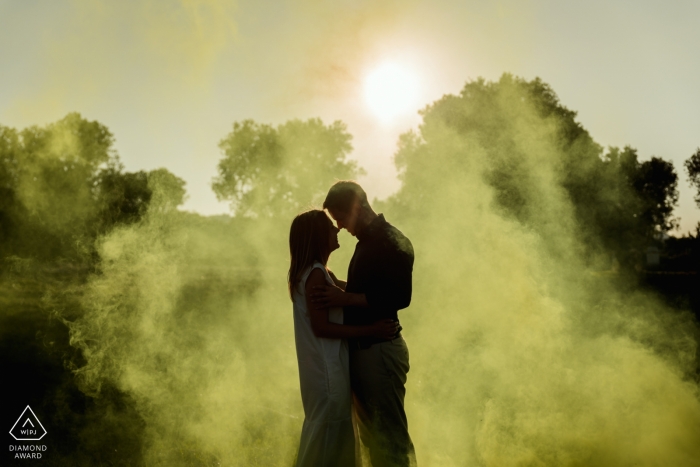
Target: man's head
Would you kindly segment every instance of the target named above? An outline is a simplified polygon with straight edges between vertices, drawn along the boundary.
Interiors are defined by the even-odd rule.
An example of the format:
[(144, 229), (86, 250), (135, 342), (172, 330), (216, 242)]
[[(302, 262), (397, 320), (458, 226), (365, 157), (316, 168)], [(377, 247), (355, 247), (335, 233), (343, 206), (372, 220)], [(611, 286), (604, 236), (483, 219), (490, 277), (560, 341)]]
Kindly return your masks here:
[(338, 181), (331, 187), (323, 204), (323, 208), (327, 209), (332, 218), (337, 222), (338, 228), (345, 228), (351, 235), (356, 236), (358, 231), (367, 224), (370, 219), (375, 215), (368, 202), (366, 193), (359, 184), (353, 181)]

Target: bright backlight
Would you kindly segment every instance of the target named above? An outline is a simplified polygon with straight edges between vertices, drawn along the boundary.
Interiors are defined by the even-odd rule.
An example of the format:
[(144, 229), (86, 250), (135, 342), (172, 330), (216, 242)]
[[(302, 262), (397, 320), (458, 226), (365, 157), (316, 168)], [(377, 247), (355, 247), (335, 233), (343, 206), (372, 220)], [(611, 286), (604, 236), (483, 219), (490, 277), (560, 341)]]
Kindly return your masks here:
[(415, 111), (417, 105), (418, 83), (417, 77), (407, 69), (393, 63), (385, 63), (376, 68), (368, 74), (365, 80), (365, 98), (367, 104), (375, 115), (385, 122), (391, 121), (398, 117)]

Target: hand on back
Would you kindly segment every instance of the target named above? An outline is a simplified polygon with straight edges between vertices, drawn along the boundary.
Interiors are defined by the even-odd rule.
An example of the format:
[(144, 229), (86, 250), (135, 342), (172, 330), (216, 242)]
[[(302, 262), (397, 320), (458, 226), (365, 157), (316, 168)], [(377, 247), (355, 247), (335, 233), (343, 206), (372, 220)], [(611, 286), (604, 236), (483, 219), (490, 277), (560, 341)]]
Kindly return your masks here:
[(401, 327), (398, 322), (391, 319), (384, 319), (373, 323), (372, 327), (373, 331), (371, 337), (389, 340), (395, 338), (400, 331)]

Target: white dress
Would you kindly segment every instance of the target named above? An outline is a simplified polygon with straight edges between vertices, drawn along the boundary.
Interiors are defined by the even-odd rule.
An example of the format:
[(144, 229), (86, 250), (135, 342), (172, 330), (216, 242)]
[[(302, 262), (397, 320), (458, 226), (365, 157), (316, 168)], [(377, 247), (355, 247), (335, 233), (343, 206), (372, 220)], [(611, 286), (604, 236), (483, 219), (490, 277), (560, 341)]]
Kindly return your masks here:
[[(321, 268), (329, 285), (334, 284), (325, 267), (320, 263), (316, 262), (305, 271), (293, 295), (293, 306), (296, 349), (299, 369), (301, 394), (305, 414), (296, 467), (320, 467), (324, 466), (343, 467), (354, 467), (355, 442), (351, 414), (351, 395), (349, 373), (348, 346), (345, 339), (317, 338), (313, 332), (306, 303), (305, 290), (306, 280), (314, 268)], [(329, 321), (339, 324), (343, 323), (343, 308), (333, 308), (329, 310)]]

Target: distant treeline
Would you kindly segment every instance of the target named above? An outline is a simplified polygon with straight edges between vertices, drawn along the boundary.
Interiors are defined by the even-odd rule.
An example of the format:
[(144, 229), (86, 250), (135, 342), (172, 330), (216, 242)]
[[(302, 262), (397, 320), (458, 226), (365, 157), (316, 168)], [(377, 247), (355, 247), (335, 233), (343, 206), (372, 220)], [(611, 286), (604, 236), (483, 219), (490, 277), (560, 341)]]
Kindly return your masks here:
[[(498, 82), (472, 81), (457, 95), (446, 96), (423, 109), (421, 130), (401, 135), (395, 159), (404, 186), (388, 203), (400, 216), (418, 213), (424, 196), (441, 178), (458, 176), (462, 170), (480, 170), (496, 191), (495, 205), (520, 221), (537, 228), (537, 211), (546, 205), (546, 198), (539, 199), (537, 177), (542, 175), (537, 161), (523, 155), (523, 144), (514, 144), (514, 137), (527, 131), (535, 144), (547, 124), (556, 130), (557, 140), (549, 145), (542, 158), (555, 158), (559, 170), (546, 176), (557, 177), (572, 205), (583, 245), (591, 255), (609, 252), (622, 264), (633, 262), (633, 257), (674, 229), (679, 220), (672, 214), (678, 199), (678, 175), (672, 163), (657, 156), (642, 162), (632, 146), (602, 148), (575, 118), (577, 113), (562, 106), (552, 88), (538, 78), (529, 82), (506, 74)], [(185, 196), (184, 181), (167, 170), (126, 172), (114, 148), (114, 137), (106, 126), (72, 113), (56, 123), (17, 130), (0, 125), (0, 256), (32, 257), (39, 260), (92, 258), (94, 239), (118, 225), (138, 222), (152, 201), (154, 186), (161, 186), (166, 209), (181, 205)], [(306, 121), (294, 120), (275, 127), (248, 120), (234, 124), (233, 130), (219, 143), (223, 153), (212, 187), (219, 199), (230, 201), (235, 216), (288, 218), (319, 200), (332, 180), (357, 177), (364, 171), (347, 158), (352, 150), (351, 138), (341, 121), (325, 126), (318, 118)], [(691, 183), (700, 190), (700, 148), (685, 164)], [(456, 143), (460, 140), (481, 142), (479, 151), (487, 151), (485, 164)]]

